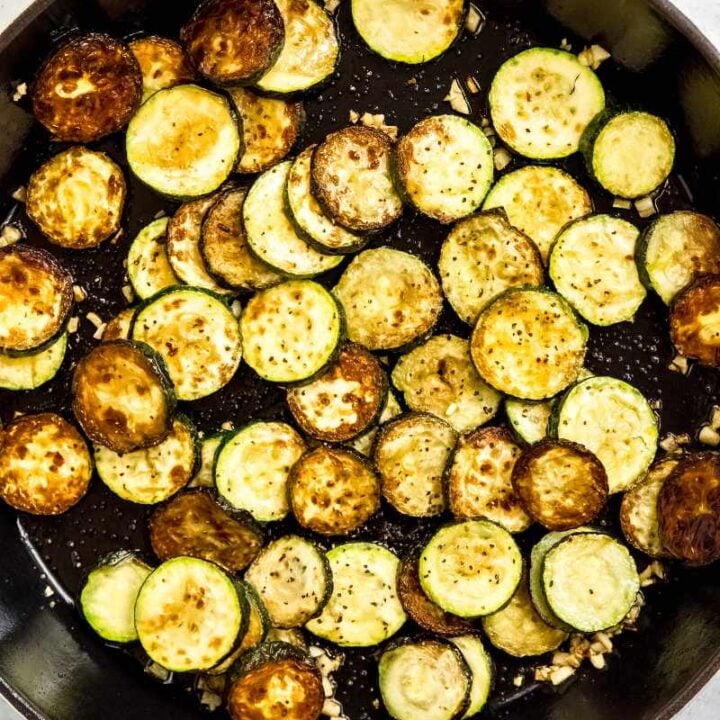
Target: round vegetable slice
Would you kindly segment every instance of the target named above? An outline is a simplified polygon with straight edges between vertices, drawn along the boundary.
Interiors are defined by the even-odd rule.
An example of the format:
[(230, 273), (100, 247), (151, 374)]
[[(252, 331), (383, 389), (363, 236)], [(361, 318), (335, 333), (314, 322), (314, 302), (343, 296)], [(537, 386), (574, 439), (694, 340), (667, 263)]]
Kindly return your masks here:
[(36, 388), (51, 380), (58, 373), (66, 354), (68, 333), (64, 332), (47, 347), (37, 352), (16, 357), (0, 352), (0, 388), (11, 390), (28, 390)]
[(457, 439), (457, 434), (449, 424), (429, 414), (411, 413), (398, 417), (381, 427), (375, 439), (373, 458), (381, 478), (383, 496), (398, 512), (415, 517), (426, 517), (440, 514), (446, 508), (443, 490), (443, 472)]
[(383, 409), (378, 419), (377, 424), (371, 427), (365, 432), (352, 440), (347, 444), (357, 451), (366, 456), (371, 456), (375, 438), (380, 426), (394, 418), (402, 414), (403, 410), (399, 404), (392, 390), (388, 389), (386, 401)]
[(635, 601), (640, 585), (638, 574), (633, 558), (624, 546), (606, 534), (590, 532), (569, 534), (546, 554), (542, 573), (544, 590), (548, 603), (557, 617), (579, 631), (588, 633), (603, 630), (618, 624), (627, 614)]
[(87, 436), (94, 442), (101, 444), (118, 453), (124, 453), (158, 444), (170, 433), (176, 397), (162, 358), (148, 346), (130, 341), (111, 341), (98, 346), (79, 361), (74, 373), (72, 386), (74, 414)]
[(290, 505), (297, 521), (303, 527), (322, 535), (344, 535), (362, 527), (379, 508), (380, 487), (378, 477), (366, 459), (350, 449), (320, 446), (302, 456), (291, 469), (288, 490)]
[(560, 296), (547, 290), (511, 289), (502, 294), (483, 310), (479, 317), (471, 338), (470, 348), (473, 361), (481, 377), (498, 390), (514, 397), (536, 400), (552, 397), (576, 380), (584, 362), (588, 330), (575, 316), (572, 310)]
[(73, 303), (72, 277), (51, 254), (41, 249), (19, 244), (0, 249), (0, 349), (5, 352), (17, 354), (38, 350), (55, 338), (62, 330)]
[(504, 403), (505, 413), (513, 431), (520, 440), (532, 444), (547, 437), (548, 426), (553, 410), (553, 401), (538, 402), (518, 400), (513, 398), (505, 398)]
[(538, 286), (543, 285), (544, 273), (541, 258), (537, 247), (526, 235), (510, 225), (505, 215), (500, 211), (491, 211), (468, 218), (457, 223), (443, 242), (438, 263), (438, 269), (444, 293), (454, 310), (465, 323), (474, 324), (483, 308), (504, 291), (511, 287)]
[(215, 462), (217, 451), (227, 436), (226, 431), (224, 431), (202, 438), (200, 442), (200, 459), (199, 466), (189, 485), (191, 487), (200, 487), (211, 488), (215, 487)]
[(142, 74), (143, 96), (143, 101), (147, 100), (156, 91), (195, 80), (195, 73), (183, 48), (175, 41), (165, 37), (157, 36), (149, 36), (136, 39), (129, 43), (129, 48), (137, 61)]
[(397, 594), (396, 582), (399, 560), (392, 552), (377, 544), (366, 542), (354, 542), (336, 546), (327, 553), (334, 584), (332, 595), (320, 616), (308, 622), (306, 628), (316, 636), (346, 647), (367, 647), (379, 644), (394, 635), (404, 624), (406, 616)]
[(119, 230), (126, 196), (126, 184), (121, 168), (105, 154), (80, 147), (72, 147), (54, 156), (33, 173), (27, 186), (26, 209), (28, 215), (50, 241), (57, 245), (73, 249), (94, 248)]
[(86, 443), (76, 428), (54, 412), (34, 415), (25, 415), (13, 421), (3, 430), (2, 447), (0, 454), (0, 497), (14, 509), (38, 515), (58, 515), (77, 504), (87, 492), (92, 474), (92, 463)]
[(442, 306), (442, 295), (439, 284), (431, 270), (418, 257), (387, 247), (381, 247), (365, 251), (355, 257), (345, 270), (333, 292), (343, 306), (349, 338), (373, 350), (388, 350), (400, 348), (429, 333), (437, 322)]
[(127, 260), (127, 272), (134, 291), (139, 298), (146, 299), (166, 288), (179, 284), (178, 279), (169, 261), (166, 249), (166, 233), (168, 225), (168, 218), (159, 218), (146, 225), (137, 235), (129, 248)]
[(696, 359), (705, 365), (720, 367), (720, 275), (709, 275), (700, 278), (679, 294), (671, 306), (670, 315), (670, 336), (677, 351), (685, 357)]
[(449, 507), (454, 517), (461, 519), (484, 517), (500, 525), (513, 533), (525, 531), (531, 524), (531, 518), (527, 515), (513, 486), (511, 479), (517, 461), (521, 454), (521, 449), (515, 442), (511, 434), (503, 428), (490, 427), (477, 430), (471, 434), (461, 437), (448, 465), (446, 475), (446, 488)]
[(581, 445), (567, 441), (545, 439), (524, 451), (516, 463), (512, 472), (512, 485), (524, 508), (532, 518), (550, 530), (565, 530), (579, 527), (593, 520), (605, 506), (608, 495), (608, 483), (606, 471), (599, 459)]
[(115, 317), (108, 321), (103, 332), (102, 339), (103, 342), (110, 342), (116, 340), (128, 340), (130, 336), (131, 325), (136, 311), (136, 307), (131, 306), (119, 312)]
[(700, 453), (682, 457), (665, 481), (658, 495), (657, 508), (660, 537), (665, 547), (673, 556), (693, 565), (707, 565), (720, 558), (720, 453)]
[(287, 400), (290, 411), (303, 432), (322, 441), (333, 442), (344, 442), (357, 436), (377, 420), (384, 406), (387, 392), (387, 377), (379, 361), (363, 347), (354, 343), (348, 343), (343, 347), (335, 363), (311, 382), (288, 390)]
[(77, 37), (65, 43), (45, 62), (35, 82), (32, 98), (34, 115), (48, 130), (57, 141), (89, 143), (115, 132), (125, 126), (139, 107), (142, 96), (142, 75), (136, 59), (126, 46), (108, 35), (95, 33)]
[(452, 638), (449, 641), (458, 648), (471, 671), (471, 683), (468, 708), (462, 718), (468, 718), (476, 716), (486, 704), (492, 686), (493, 674), (493, 663), (485, 648), (479, 634), (469, 634)]
[(363, 126), (352, 126), (330, 134), (315, 148), (311, 168), (313, 191), (323, 207), (334, 220), (349, 230), (359, 232), (377, 231), (389, 225), (400, 217), (403, 208), (402, 201), (395, 190), (391, 175), (391, 160), (393, 145), (391, 138), (380, 130)]
[(445, 610), (461, 617), (475, 617), (490, 614), (501, 608), (512, 596), (520, 582), (522, 571), (522, 558), (519, 550), (511, 535), (500, 526), (485, 520), (471, 520), (453, 524), (439, 529), (422, 550), (419, 561), (419, 576), (422, 587), (431, 600)]

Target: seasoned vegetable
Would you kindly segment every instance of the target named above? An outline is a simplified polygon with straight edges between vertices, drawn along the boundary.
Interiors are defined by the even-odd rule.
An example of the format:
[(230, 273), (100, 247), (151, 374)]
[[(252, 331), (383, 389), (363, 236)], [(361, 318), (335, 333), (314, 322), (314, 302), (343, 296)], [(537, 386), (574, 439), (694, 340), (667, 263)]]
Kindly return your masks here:
[(51, 380), (58, 372), (66, 355), (67, 341), (67, 333), (65, 332), (45, 348), (33, 353), (16, 357), (0, 352), (0, 388), (17, 391), (34, 389)]
[(38, 515), (55, 515), (63, 513), (79, 502), (88, 490), (92, 472), (92, 463), (86, 443), (75, 427), (54, 412), (34, 415), (25, 415), (14, 420), (3, 430), (0, 457), (0, 497), (9, 505), (17, 510)]
[(720, 366), (720, 275), (708, 275), (700, 278), (679, 294), (672, 304), (670, 312), (670, 336), (675, 347), (683, 356), (699, 360), (702, 364), (716, 367)]
[(32, 94), (33, 112), (37, 120), (50, 132), (54, 139), (65, 142), (89, 143), (115, 132), (124, 127), (139, 107), (142, 96), (142, 75), (137, 62), (127, 47), (107, 34), (93, 33), (76, 37), (63, 44), (44, 64), (36, 80)]
[(115, 317), (108, 321), (103, 332), (102, 337), (102, 342), (108, 342), (116, 340), (128, 340), (130, 336), (131, 325), (136, 311), (136, 307), (131, 306), (119, 312)]
[(140, 299), (146, 299), (166, 288), (180, 283), (168, 259), (166, 233), (168, 225), (168, 219), (164, 217), (153, 221), (140, 230), (129, 248), (127, 260), (127, 269), (128, 277), (135, 293)]
[(137, 61), (142, 74), (143, 102), (157, 91), (180, 84), (191, 82), (195, 80), (195, 73), (182, 47), (176, 42), (168, 38), (155, 35), (136, 39), (129, 43), (129, 48)]
[(199, 466), (189, 485), (191, 487), (204, 487), (211, 488), (215, 487), (215, 460), (218, 449), (227, 436), (226, 432), (224, 431), (205, 437), (200, 441), (200, 457)]
[(479, 634), (469, 634), (452, 638), (449, 641), (458, 648), (471, 671), (471, 682), (469, 704), (463, 717), (468, 718), (476, 716), (486, 704), (492, 686), (493, 674), (493, 666), (492, 661), (485, 649)]
[(352, 440), (347, 444), (365, 456), (370, 456), (372, 452), (374, 441), (380, 426), (399, 415), (403, 412), (392, 390), (388, 389), (385, 405), (378, 419), (377, 424), (373, 426), (365, 432)]
[(504, 403), (505, 413), (512, 429), (519, 439), (528, 443), (535, 443), (547, 437), (547, 430), (553, 407), (553, 401), (537, 402), (518, 400), (514, 398), (505, 398)]

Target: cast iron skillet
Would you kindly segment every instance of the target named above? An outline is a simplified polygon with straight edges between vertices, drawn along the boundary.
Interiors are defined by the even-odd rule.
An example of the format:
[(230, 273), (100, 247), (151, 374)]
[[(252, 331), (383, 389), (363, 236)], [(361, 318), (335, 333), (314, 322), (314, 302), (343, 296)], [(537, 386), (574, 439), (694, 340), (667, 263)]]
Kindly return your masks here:
[[(558, 46), (564, 36), (579, 50), (582, 36), (598, 40), (631, 70), (606, 65), (600, 73), (614, 103), (638, 105), (669, 118), (678, 135), (680, 149), (675, 175), (657, 203), (662, 211), (691, 206), (712, 215), (720, 211), (720, 54), (679, 12), (662, 0), (612, 0), (480, 1), (488, 21), (478, 38), (465, 37), (440, 60), (415, 69), (392, 65), (368, 52), (352, 30), (346, 0), (338, 13), (343, 47), (339, 78), (307, 100), (308, 121), (300, 146), (320, 140), (328, 131), (347, 124), (348, 110), (382, 112), (404, 132), (422, 116), (448, 108), (442, 101), (452, 78), (475, 74), (484, 90), (502, 60), (531, 44)], [(0, 506), (0, 690), (26, 717), (60, 720), (133, 720), (143, 718), (182, 720), (203, 716), (184, 677), (163, 685), (143, 673), (137, 654), (107, 648), (84, 625), (71, 603), (85, 572), (105, 553), (122, 547), (148, 551), (145, 529), (146, 510), (120, 501), (95, 480), (88, 496), (75, 509), (55, 519), (19, 516)], [(720, 666), (720, 566), (698, 571), (672, 568), (673, 582), (650, 590), (638, 633), (623, 635), (606, 672), (584, 672), (558, 690), (528, 682), (518, 691), (511, 680), (525, 665), (495, 656), (498, 681), (485, 717), (512, 720), (657, 720), (671, 717)], [(56, 152), (25, 110), (10, 101), (10, 83), (31, 79), (38, 63), (62, 36), (75, 30), (106, 30), (122, 38), (142, 30), (174, 35), (195, 4), (189, 1), (115, 0), (39, 0), (0, 37), (0, 219), (11, 212), (34, 243), (43, 243), (9, 195), (43, 159)], [(591, 371), (616, 375), (634, 383), (650, 398), (661, 402), (662, 431), (684, 432), (697, 427), (720, 397), (720, 373), (695, 367), (687, 379), (666, 369), (673, 354), (668, 338), (666, 310), (656, 297), (647, 298), (635, 323), (593, 330), (588, 363)], [(121, 265), (130, 238), (161, 209), (172, 210), (172, 205), (139, 186), (128, 173), (130, 188), (124, 241), (79, 254), (53, 248), (91, 295), (78, 314), (93, 310), (106, 320), (123, 307)], [(253, 381), (246, 367), (230, 386), (214, 397), (184, 407), (205, 431), (224, 422), (283, 416), (282, 391)], [(0, 415), (6, 423), (16, 411), (58, 410), (69, 417), (69, 381), (74, 362), (92, 345), (93, 326), (85, 322), (70, 343), (69, 355), (59, 376), (46, 387), (27, 393), (0, 393)], [(374, 652), (348, 652), (346, 665), (338, 674), (340, 698), (352, 720), (387, 717), (372, 704), (377, 697)], [(408, 210), (400, 224), (374, 241), (409, 249), (434, 263), (444, 230)], [(401, 519), (386, 510), (358, 536), (383, 541), (399, 552), (427, 533), (429, 525)], [(100, 147), (125, 165), (120, 137), (101, 142)], [(440, 329), (463, 332), (446, 309)], [(575, 176), (584, 177), (578, 157), (564, 164)], [(607, 210), (608, 200), (595, 192), (596, 210)], [(485, 92), (473, 99), (476, 115), (483, 109)], [(608, 513), (608, 525), (618, 515), (616, 502)], [(537, 536), (522, 539), (527, 548)]]

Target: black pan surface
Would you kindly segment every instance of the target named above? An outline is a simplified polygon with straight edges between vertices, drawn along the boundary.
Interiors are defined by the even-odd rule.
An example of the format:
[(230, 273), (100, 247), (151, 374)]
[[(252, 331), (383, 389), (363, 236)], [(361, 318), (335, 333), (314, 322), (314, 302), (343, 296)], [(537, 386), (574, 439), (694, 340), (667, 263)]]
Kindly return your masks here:
[[(151, 510), (119, 500), (96, 478), (85, 500), (57, 518), (37, 518), (0, 509), (0, 544), (7, 550), (0, 579), (0, 675), (30, 700), (16, 699), (28, 716), (78, 720), (85, 718), (192, 718), (205, 713), (190, 691), (191, 677), (176, 677), (164, 686), (143, 675), (141, 653), (107, 648), (87, 630), (71, 604), (85, 573), (107, 552), (130, 547), (151, 556), (145, 526)], [(532, 666), (495, 653), (496, 685), (485, 717), (514, 719), (630, 720), (668, 716), (676, 697), (704, 666), (717, 661), (720, 644), (720, 568), (692, 571), (677, 567), (671, 567), (672, 582), (649, 590), (638, 632), (619, 638), (607, 672), (585, 671), (559, 690), (533, 684), (531, 671), (520, 690), (511, 679)], [(472, 99), (474, 120), (486, 114), (486, 92), (494, 72), (505, 59), (527, 47), (543, 44), (557, 47), (566, 37), (578, 51), (585, 43), (544, 14), (539, 3), (478, 2), (487, 19), (477, 38), (467, 34), (439, 60), (413, 69), (388, 62), (372, 54), (354, 33), (346, 1), (337, 14), (342, 40), (342, 55), (338, 73), (329, 85), (305, 99), (308, 119), (299, 148), (348, 123), (348, 111), (382, 113), (403, 132), (427, 114), (450, 111), (443, 99), (452, 79), (475, 75), (483, 91)], [(655, 297), (648, 296), (634, 323), (592, 329), (587, 365), (594, 373), (615, 375), (634, 384), (660, 406), (661, 432), (693, 432), (720, 400), (720, 373), (695, 366), (687, 378), (666, 369), (674, 353), (668, 338), (666, 307)], [(138, 184), (127, 170), (129, 197), (122, 239), (95, 250), (76, 252), (50, 247), (90, 295), (74, 312), (81, 318), (79, 333), (72, 336), (63, 369), (51, 383), (33, 392), (0, 392), (0, 418), (7, 423), (16, 412), (57, 411), (71, 419), (69, 390), (74, 363), (94, 345), (94, 326), (84, 318), (91, 310), (107, 320), (124, 308), (122, 263), (133, 235), (161, 210), (172, 214), (175, 205)], [(675, 93), (668, 88), (684, 48), (675, 43), (646, 72), (632, 73), (608, 61), (599, 72), (612, 105), (640, 107), (668, 118), (679, 139), (677, 168), (657, 202), (660, 212), (693, 207), (713, 215), (720, 209), (718, 166), (695, 161)], [(172, 3), (54, 3), (38, 23), (32, 44), (14, 52), (7, 65), (16, 80), (30, 80), (38, 62), (63, 35), (79, 30), (105, 30), (123, 39), (140, 32), (174, 36), (195, 3), (178, 0)], [(257, 418), (289, 419), (282, 389), (262, 382), (244, 364), (230, 385), (209, 398), (181, 407), (203, 431), (213, 432), (229, 419), (239, 425)], [(346, 714), (353, 720), (386, 719), (377, 702), (376, 650), (346, 650), (346, 662), (336, 676)], [(9, 195), (46, 158), (62, 149), (34, 124), (0, 187), (0, 217), (10, 212), (33, 244), (48, 246)], [(398, 225), (372, 239), (371, 246), (386, 244), (418, 254), (434, 266), (446, 229), (408, 209)], [(400, 554), (436, 527), (439, 521), (415, 522), (386, 508), (354, 537), (381, 541)], [(591, 185), (578, 156), (560, 164), (592, 192), (596, 211), (613, 211), (608, 196)], [(96, 144), (127, 169), (121, 134)], [(438, 330), (468, 336), (468, 331), (446, 306)], [(269, 528), (270, 536), (302, 531), (291, 520)], [(616, 530), (617, 501), (612, 503), (602, 523)], [(531, 530), (519, 539), (527, 551), (541, 534)], [(331, 287), (342, 268), (320, 278)], [(620, 214), (643, 226), (631, 210)], [(53, 597), (43, 597), (46, 585), (55, 589)], [(409, 622), (402, 633), (417, 633)], [(525, 163), (517, 157), (509, 170)]]

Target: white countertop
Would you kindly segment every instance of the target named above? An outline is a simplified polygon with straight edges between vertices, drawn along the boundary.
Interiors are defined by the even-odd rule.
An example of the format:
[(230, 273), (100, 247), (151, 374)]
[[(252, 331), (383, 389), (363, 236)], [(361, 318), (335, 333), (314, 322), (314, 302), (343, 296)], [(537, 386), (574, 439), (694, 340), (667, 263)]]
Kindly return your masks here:
[[(685, 12), (694, 22), (720, 48), (720, 2), (712, 0), (674, 0), (675, 4)], [(675, 720), (716, 720), (720, 715), (720, 673), (677, 715)], [(4, 27), (27, 6), (31, 4), (32, 0), (0, 0), (0, 27)], [(21, 720), (17, 713), (0, 699), (0, 720)]]

